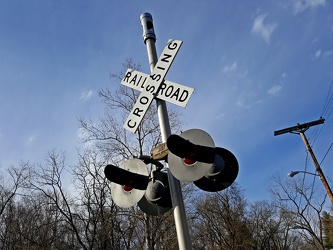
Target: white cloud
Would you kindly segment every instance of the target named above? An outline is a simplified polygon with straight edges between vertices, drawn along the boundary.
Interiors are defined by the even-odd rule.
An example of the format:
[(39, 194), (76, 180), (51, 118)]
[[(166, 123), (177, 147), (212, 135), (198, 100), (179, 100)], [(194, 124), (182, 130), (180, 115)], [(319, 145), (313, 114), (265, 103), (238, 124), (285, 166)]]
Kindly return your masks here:
[(316, 51), (315, 56), (317, 58), (319, 58), (320, 57), (322, 53), (320, 49)]
[(242, 97), (240, 96), (237, 101), (236, 103), (236, 107), (237, 106), (240, 108), (244, 109), (248, 109), (252, 107), (254, 105), (252, 104), (256, 104), (260, 103), (256, 101), (251, 101), (251, 97), (247, 96), (242, 96)]
[(30, 135), (26, 140), (26, 145), (28, 145), (28, 146), (32, 144), (35, 140), (36, 136), (34, 135)]
[(320, 6), (325, 6), (326, 4), (326, 0), (294, 0), (294, 4), (293, 9), (294, 7), (294, 13), (297, 14), (310, 9), (313, 9)]
[(267, 15), (260, 15), (262, 16), (258, 16), (255, 20), (252, 29), (252, 33), (257, 34), (260, 36), (268, 43), (270, 42), (270, 38), (273, 32), (276, 28), (279, 25), (276, 23), (264, 24), (264, 19), (265, 19)]
[(234, 62), (233, 64), (225, 66), (223, 69), (223, 72), (226, 73), (231, 72), (236, 70), (237, 66), (237, 62)]
[(325, 58), (329, 57), (333, 55), (333, 50), (323, 51), (319, 49), (315, 52), (315, 57), (318, 58)]
[(241, 72), (237, 75), (241, 78), (245, 78), (248, 74), (249, 73), (247, 69), (246, 71), (242, 72)]
[(326, 51), (323, 53), (323, 57), (329, 57), (333, 55), (333, 50), (329, 50), (331, 51)]
[(220, 113), (216, 115), (215, 115), (213, 119), (216, 120), (221, 121), (219, 120), (223, 120), (226, 116), (226, 114), (224, 113)]
[(93, 91), (91, 90), (87, 90), (89, 91), (84, 91), (81, 93), (80, 100), (87, 101), (93, 96)]
[(281, 91), (282, 87), (281, 85), (275, 85), (266, 92), (270, 95), (274, 95)]
[(284, 72), (282, 75), (282, 78), (286, 78), (287, 77), (287, 73)]
[(245, 107), (245, 103), (243, 98), (242, 98), (238, 100), (237, 99), (236, 105), (241, 108), (244, 108)]

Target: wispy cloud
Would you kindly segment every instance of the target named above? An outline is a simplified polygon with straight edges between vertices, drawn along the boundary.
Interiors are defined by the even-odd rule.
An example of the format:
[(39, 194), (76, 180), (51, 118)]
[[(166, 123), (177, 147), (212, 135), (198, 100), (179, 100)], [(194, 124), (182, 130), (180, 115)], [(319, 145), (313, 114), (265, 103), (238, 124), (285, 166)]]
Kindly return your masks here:
[(92, 98), (93, 94), (93, 91), (91, 90), (87, 90), (85, 91), (84, 91), (81, 93), (80, 100), (87, 101)]
[(327, 1), (325, 0), (294, 0), (293, 5), (293, 10), (295, 14), (297, 14), (307, 10), (316, 8), (320, 6), (325, 6)]
[(270, 42), (270, 38), (273, 32), (276, 28), (279, 25), (276, 23), (264, 23), (264, 19), (265, 19), (267, 15), (260, 15), (262, 16), (258, 16), (254, 21), (252, 29), (252, 33), (260, 36), (268, 43)]
[(320, 49), (318, 49), (315, 53), (315, 58), (325, 58), (329, 57), (333, 55), (333, 50), (323, 51)]
[(26, 145), (30, 146), (28, 145), (30, 145), (35, 141), (36, 137), (35, 135), (30, 135), (26, 140)]
[(322, 52), (320, 49), (315, 52), (315, 57), (318, 58), (321, 56)]
[(216, 115), (212, 118), (215, 120), (219, 120), (217, 121), (223, 120), (226, 116), (226, 114), (224, 113), (220, 113)]
[(333, 55), (333, 50), (329, 50), (331, 51), (324, 51), (323, 56), (324, 57), (329, 57)]
[(274, 86), (270, 88), (267, 92), (269, 95), (274, 95), (281, 91), (282, 87), (281, 85), (274, 85)]
[(249, 97), (248, 99), (250, 100), (245, 100), (245, 99), (241, 97), (237, 100), (236, 105), (240, 108), (245, 109), (249, 109), (255, 106), (256, 105), (260, 105), (263, 101), (262, 99), (252, 100), (251, 101)]
[(237, 66), (237, 62), (235, 62), (231, 64), (224, 67), (223, 70), (224, 73), (228, 73), (236, 70)]
[(250, 108), (250, 105), (246, 104), (245, 105), (245, 100), (243, 98), (239, 98), (236, 103), (237, 106), (241, 108)]

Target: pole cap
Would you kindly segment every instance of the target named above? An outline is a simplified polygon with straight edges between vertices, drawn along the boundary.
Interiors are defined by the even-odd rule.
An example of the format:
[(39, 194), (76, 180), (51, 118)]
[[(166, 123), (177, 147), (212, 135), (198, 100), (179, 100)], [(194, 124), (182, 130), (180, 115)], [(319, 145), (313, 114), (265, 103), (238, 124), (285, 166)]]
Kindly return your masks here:
[(145, 44), (146, 42), (146, 40), (151, 38), (152, 40), (153, 38), (155, 42), (156, 40), (156, 36), (154, 30), (152, 15), (149, 13), (142, 13), (140, 17), (141, 23), (143, 30), (143, 39)]

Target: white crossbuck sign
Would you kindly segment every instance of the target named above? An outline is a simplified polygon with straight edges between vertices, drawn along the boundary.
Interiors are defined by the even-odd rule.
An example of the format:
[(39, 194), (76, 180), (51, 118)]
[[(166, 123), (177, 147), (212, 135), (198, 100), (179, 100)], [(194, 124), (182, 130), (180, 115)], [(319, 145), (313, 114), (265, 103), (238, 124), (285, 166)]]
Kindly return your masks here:
[(124, 125), (124, 128), (134, 133), (135, 133), (148, 109), (153, 99), (156, 97), (183, 107), (185, 107), (194, 90), (193, 88), (187, 87), (179, 84), (164, 80), (165, 77), (174, 59), (182, 44), (182, 41), (178, 40), (170, 40), (164, 49), (159, 59), (150, 75), (130, 69), (128, 69), (121, 83), (124, 85), (141, 91), (141, 92), (133, 108)]

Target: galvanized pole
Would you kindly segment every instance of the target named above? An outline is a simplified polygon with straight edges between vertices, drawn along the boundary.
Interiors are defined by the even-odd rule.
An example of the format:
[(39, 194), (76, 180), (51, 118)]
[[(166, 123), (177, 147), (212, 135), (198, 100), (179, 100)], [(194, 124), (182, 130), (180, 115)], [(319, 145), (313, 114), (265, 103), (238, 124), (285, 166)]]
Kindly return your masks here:
[[(171, 173), (167, 164), (167, 170), (174, 213), (174, 217), (177, 234), (179, 249), (187, 250), (192, 248), (189, 233), (186, 217), (185, 209), (181, 190), (180, 181), (175, 178)], [(147, 13), (143, 13), (140, 17), (141, 23), (143, 30), (143, 39), (145, 44), (146, 44), (150, 66), (150, 69), (152, 72), (158, 60), (155, 45), (156, 37), (153, 26), (153, 20), (151, 14)], [(167, 138), (171, 135), (171, 131), (170, 126), (167, 109), (165, 101), (160, 99), (156, 99), (157, 106), (158, 110), (158, 115), (160, 127), (162, 138), (162, 142), (166, 142)]]

